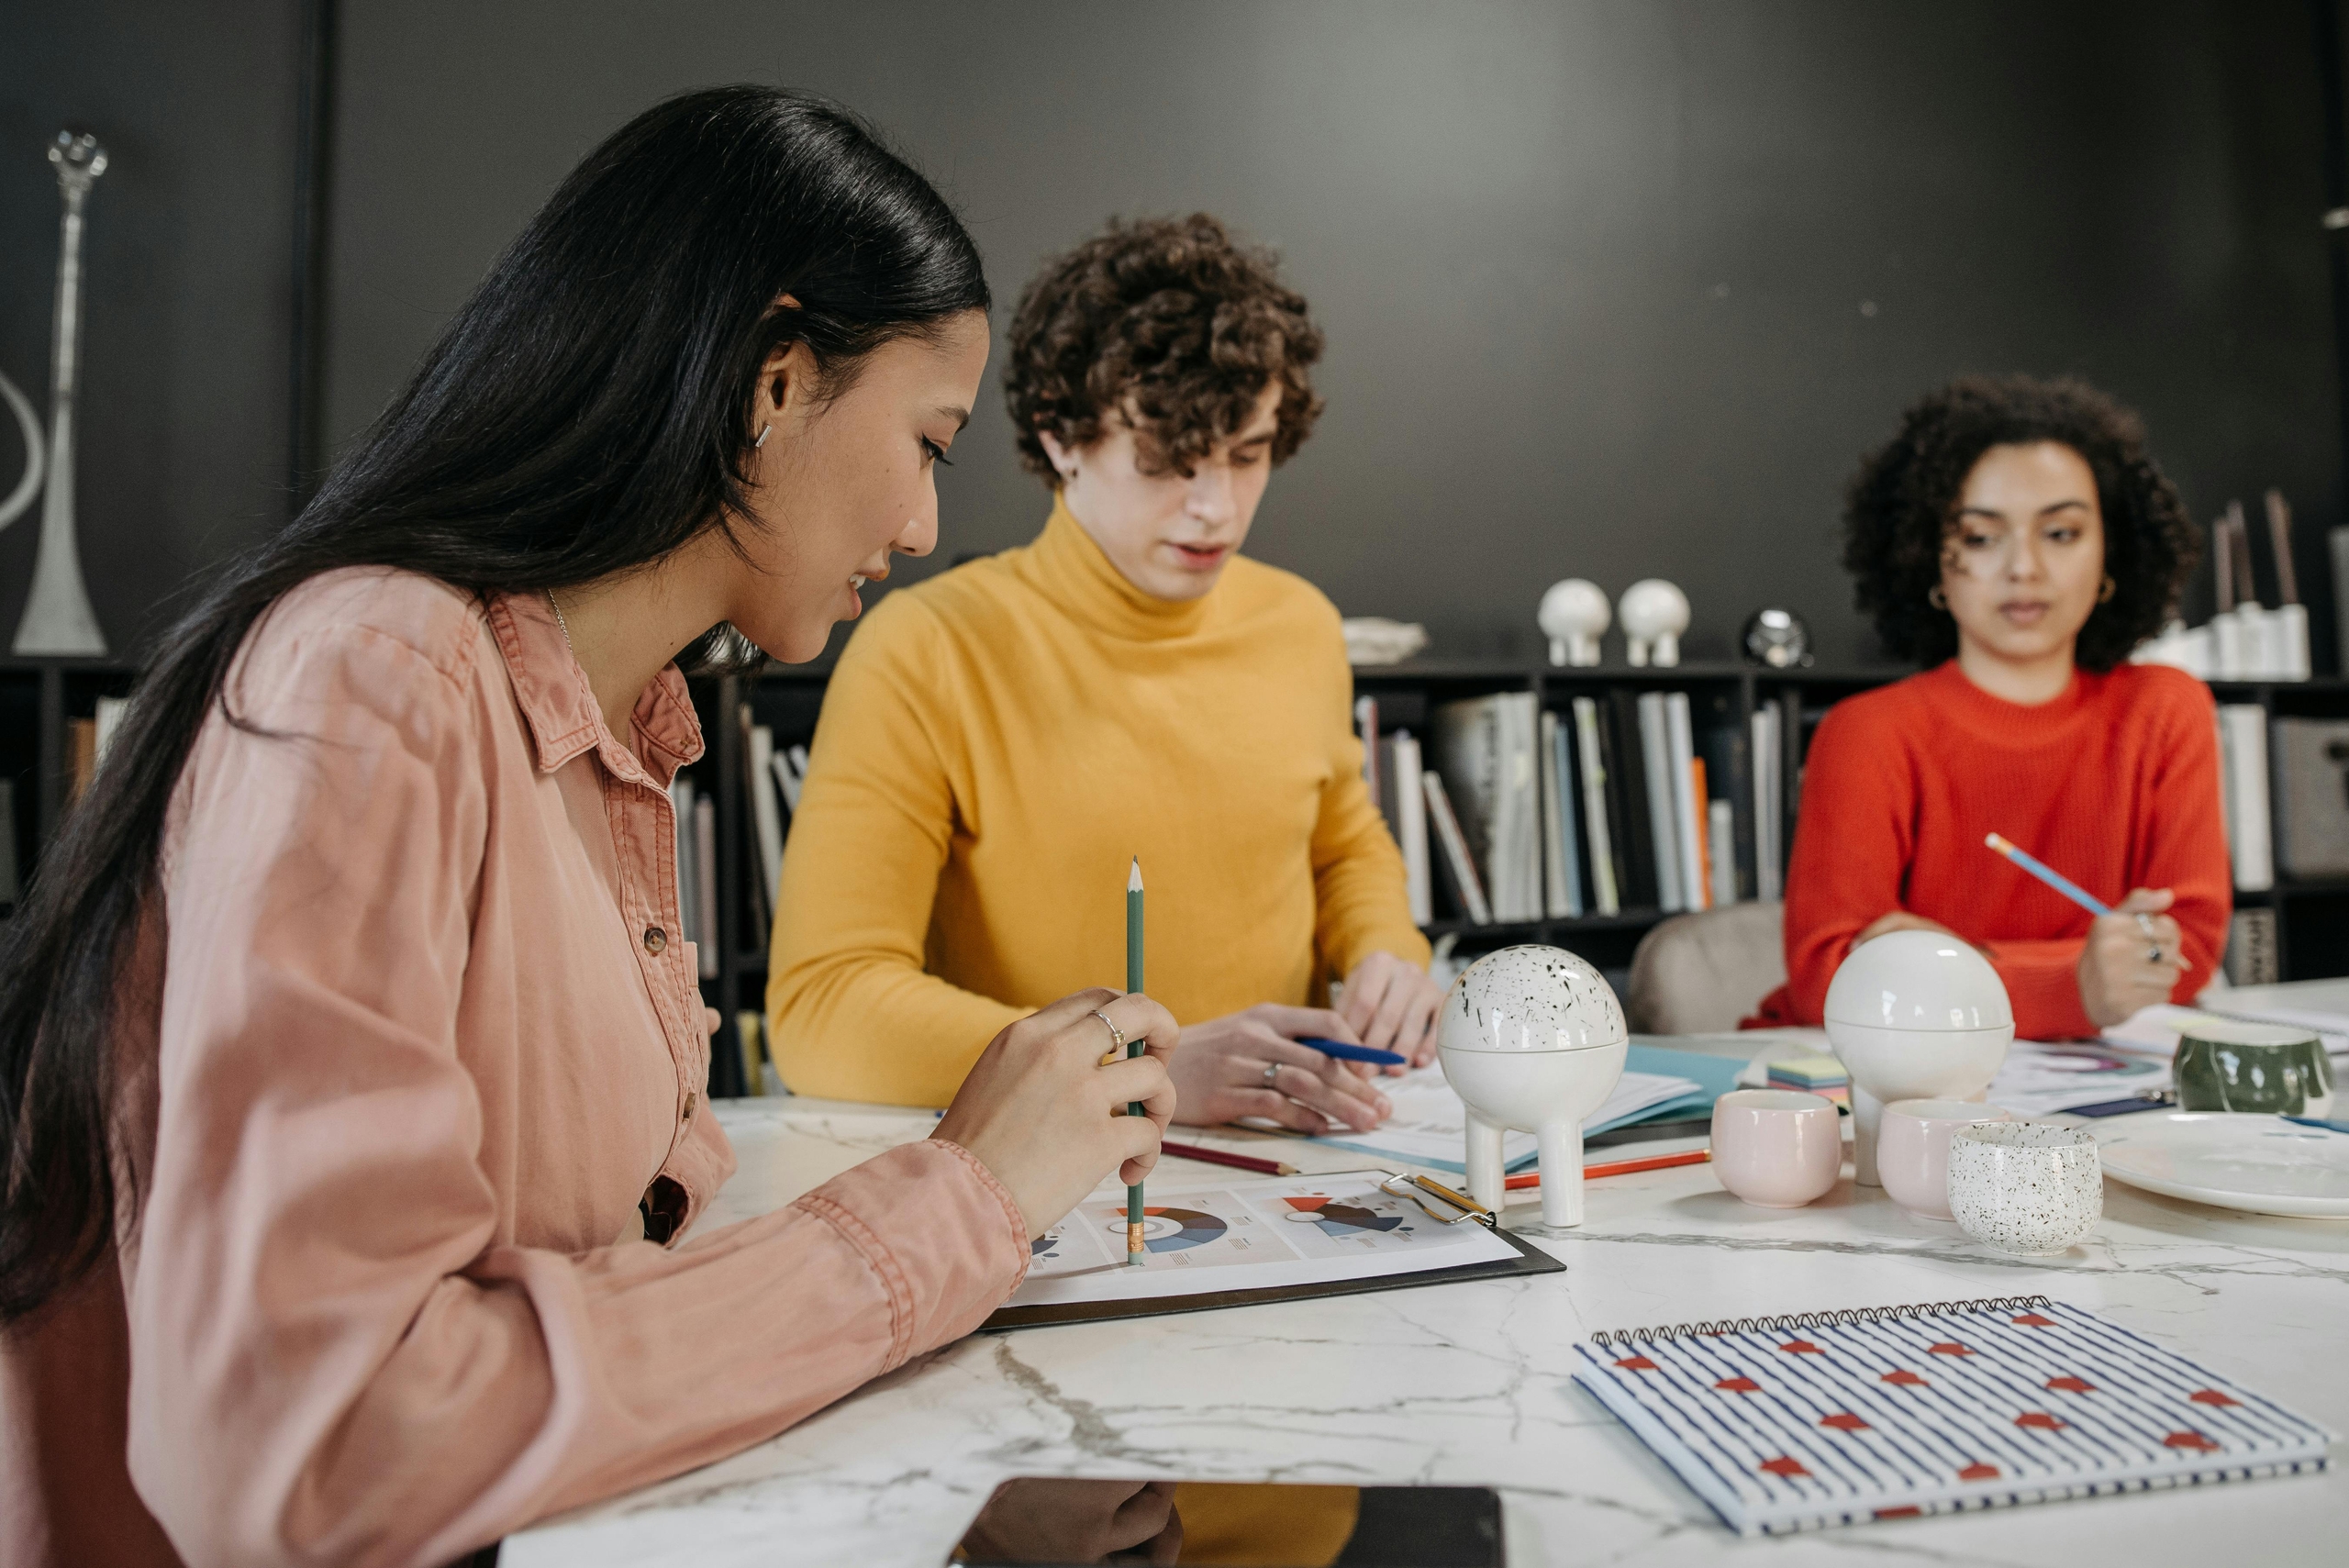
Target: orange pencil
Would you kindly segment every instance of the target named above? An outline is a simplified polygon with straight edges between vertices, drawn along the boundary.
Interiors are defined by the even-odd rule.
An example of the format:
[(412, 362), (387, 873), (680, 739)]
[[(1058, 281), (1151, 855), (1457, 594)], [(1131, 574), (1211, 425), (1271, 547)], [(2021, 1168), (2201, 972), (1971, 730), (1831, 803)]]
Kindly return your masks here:
[[(1582, 1173), (1586, 1180), (1710, 1162), (1709, 1148), (1676, 1153), (1586, 1165)], [(1538, 1170), (1508, 1176), (1503, 1184), (1507, 1190), (1521, 1190), (1538, 1187), (1541, 1179)]]

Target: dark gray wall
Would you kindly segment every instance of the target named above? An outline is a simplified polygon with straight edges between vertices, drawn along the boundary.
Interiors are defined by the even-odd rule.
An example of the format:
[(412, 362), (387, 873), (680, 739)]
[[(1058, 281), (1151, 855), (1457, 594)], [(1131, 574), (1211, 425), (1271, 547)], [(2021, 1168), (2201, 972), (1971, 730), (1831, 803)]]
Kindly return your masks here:
[[(116, 652), (130, 652), (154, 629), (159, 606), (194, 568), (219, 558), (285, 517), (292, 392), (295, 176), (303, 7), (299, 0), (0, 0), (0, 368), (47, 417), (60, 201), (45, 148), (61, 127), (97, 134), (110, 158), (87, 206), (83, 379), (78, 412), (80, 549), (95, 607)], [(30, 576), (39, 503), (0, 537), (0, 653), (13, 639)], [(15, 420), (0, 417), (0, 492), (13, 487), (23, 460)]]

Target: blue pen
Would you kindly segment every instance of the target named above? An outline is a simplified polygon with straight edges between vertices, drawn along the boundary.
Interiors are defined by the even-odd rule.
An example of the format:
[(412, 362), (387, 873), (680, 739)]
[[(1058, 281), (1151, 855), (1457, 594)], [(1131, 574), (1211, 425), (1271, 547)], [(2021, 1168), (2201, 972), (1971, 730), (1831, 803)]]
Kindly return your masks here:
[(1318, 1037), (1298, 1037), (1297, 1042), (1336, 1059), (1385, 1065), (1407, 1065), (1409, 1058), (1398, 1053), (1354, 1045)]
[(2349, 1135), (2349, 1121), (2310, 1117), (2286, 1115), (2281, 1119), (2299, 1125), (2321, 1129)]

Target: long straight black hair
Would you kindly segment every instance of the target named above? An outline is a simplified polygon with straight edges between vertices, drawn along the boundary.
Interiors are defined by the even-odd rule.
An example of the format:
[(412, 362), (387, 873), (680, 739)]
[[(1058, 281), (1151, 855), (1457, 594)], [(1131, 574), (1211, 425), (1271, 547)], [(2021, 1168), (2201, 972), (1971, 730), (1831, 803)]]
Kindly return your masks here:
[[(106, 1256), (118, 1213), (137, 1213), (109, 1138), (123, 1069), (115, 1048), (127, 1005), (152, 1008), (153, 995), (117, 1002), (143, 917), (161, 919), (158, 859), (167, 806), (192, 741), (217, 704), (236, 651), (268, 606), (311, 576), (353, 564), (406, 568), (482, 595), (573, 585), (658, 560), (706, 529), (741, 527), (751, 397), (762, 367), (776, 346), (805, 341), (834, 391), (874, 348), (990, 305), (978, 250), (942, 196), (850, 114), (819, 100), (765, 87), (734, 86), (690, 93), (654, 106), (618, 131), (580, 164), (500, 258), (400, 395), (286, 529), (224, 568), (156, 647), (98, 775), (45, 852), (19, 912), (0, 929), (1, 1326), (33, 1313)], [(686, 655), (709, 660), (740, 640), (720, 626)]]

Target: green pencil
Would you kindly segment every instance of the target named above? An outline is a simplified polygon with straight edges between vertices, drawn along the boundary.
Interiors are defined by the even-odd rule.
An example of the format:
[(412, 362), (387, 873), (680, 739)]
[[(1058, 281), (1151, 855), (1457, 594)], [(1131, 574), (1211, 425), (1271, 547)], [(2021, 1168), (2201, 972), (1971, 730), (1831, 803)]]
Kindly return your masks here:
[[(1135, 994), (1144, 990), (1144, 919), (1143, 885), (1137, 855), (1132, 861), (1127, 890), (1127, 992)], [(1128, 1186), (1127, 1267), (1140, 1267), (1144, 1262), (1144, 1187), (1141, 1182)], [(1128, 1043), (1128, 1058), (1139, 1057), (1145, 1046), (1139, 1037)], [(1141, 1102), (1129, 1103), (1129, 1115), (1144, 1116), (1147, 1107)]]

